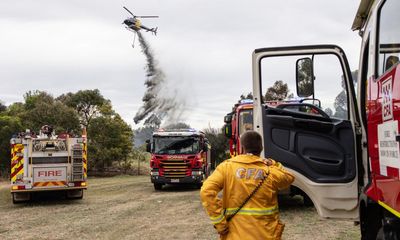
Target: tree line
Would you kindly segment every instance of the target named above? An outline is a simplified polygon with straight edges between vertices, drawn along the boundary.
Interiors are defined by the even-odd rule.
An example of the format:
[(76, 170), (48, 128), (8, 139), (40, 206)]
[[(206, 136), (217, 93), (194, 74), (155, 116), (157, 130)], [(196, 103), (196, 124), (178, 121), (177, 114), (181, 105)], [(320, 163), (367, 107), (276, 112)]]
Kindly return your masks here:
[[(75, 93), (69, 92), (56, 97), (47, 92), (38, 90), (26, 92), (23, 96), (23, 101), (13, 103), (7, 106), (0, 101), (0, 176), (8, 176), (10, 171), (10, 139), (17, 134), (28, 129), (37, 133), (43, 125), (52, 125), (56, 134), (67, 133), (71, 135), (81, 135), (83, 128), (87, 128), (88, 144), (88, 171), (102, 171), (116, 163), (121, 170), (127, 172), (132, 166), (132, 158), (143, 162), (145, 158), (144, 141), (151, 138), (154, 130), (160, 127), (161, 123), (157, 125), (146, 124), (142, 127), (134, 130), (113, 110), (111, 101), (105, 98), (97, 88), (93, 90), (81, 90)], [(212, 159), (217, 162), (221, 162), (227, 158), (228, 142), (223, 133), (222, 129), (209, 128), (203, 130), (210, 142)], [(162, 127), (167, 128), (190, 128), (190, 124), (182, 123), (174, 123)]]

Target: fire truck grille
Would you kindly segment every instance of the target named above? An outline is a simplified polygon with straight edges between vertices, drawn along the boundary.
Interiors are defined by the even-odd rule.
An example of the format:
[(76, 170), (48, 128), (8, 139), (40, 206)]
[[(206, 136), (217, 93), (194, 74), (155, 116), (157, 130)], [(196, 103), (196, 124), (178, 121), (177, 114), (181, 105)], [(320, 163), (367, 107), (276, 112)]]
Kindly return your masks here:
[(32, 164), (43, 164), (60, 163), (68, 163), (68, 157), (66, 156), (64, 157), (33, 157), (32, 160)]
[(189, 165), (190, 167), (190, 162), (188, 162), (184, 160), (174, 160), (170, 159), (168, 160), (164, 160), (160, 162), (160, 168), (162, 168), (163, 169), (164, 177), (169, 178), (181, 178), (185, 177), (188, 170)]

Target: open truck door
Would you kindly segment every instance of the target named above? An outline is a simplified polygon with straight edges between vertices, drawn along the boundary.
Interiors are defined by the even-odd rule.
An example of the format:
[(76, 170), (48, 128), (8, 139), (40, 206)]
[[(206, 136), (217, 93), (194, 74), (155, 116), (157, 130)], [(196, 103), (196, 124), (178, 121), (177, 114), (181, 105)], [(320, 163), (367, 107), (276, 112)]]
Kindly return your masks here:
[[(264, 143), (264, 155), (280, 162), (295, 175), (296, 179), (293, 185), (308, 195), (314, 204), (320, 216), (327, 218), (338, 218), (357, 219), (358, 213), (357, 147), (355, 139), (359, 130), (359, 125), (355, 95), (351, 73), (345, 54), (340, 47), (333, 45), (318, 45), (314, 46), (285, 47), (256, 49), (253, 54), (254, 129), (262, 135)], [(315, 104), (302, 102), (290, 104), (283, 104), (276, 107), (267, 107), (264, 102), (274, 97), (291, 97), (299, 99), (318, 99), (321, 103)]]

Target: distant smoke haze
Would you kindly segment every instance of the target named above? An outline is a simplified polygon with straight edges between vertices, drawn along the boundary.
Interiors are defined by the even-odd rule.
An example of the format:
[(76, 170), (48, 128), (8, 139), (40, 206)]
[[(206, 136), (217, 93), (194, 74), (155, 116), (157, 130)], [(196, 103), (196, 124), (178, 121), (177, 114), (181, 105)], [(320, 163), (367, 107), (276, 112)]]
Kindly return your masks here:
[(152, 50), (142, 34), (138, 31), (137, 33), (141, 49), (146, 58), (146, 78), (145, 82), (146, 90), (142, 99), (143, 103), (134, 118), (134, 122), (137, 124), (143, 120), (145, 125), (159, 125), (164, 122), (167, 124), (179, 121), (185, 109), (185, 103), (184, 98), (180, 97), (179, 93), (176, 89), (171, 92), (168, 87), (166, 76), (158, 65), (158, 61), (154, 57)]

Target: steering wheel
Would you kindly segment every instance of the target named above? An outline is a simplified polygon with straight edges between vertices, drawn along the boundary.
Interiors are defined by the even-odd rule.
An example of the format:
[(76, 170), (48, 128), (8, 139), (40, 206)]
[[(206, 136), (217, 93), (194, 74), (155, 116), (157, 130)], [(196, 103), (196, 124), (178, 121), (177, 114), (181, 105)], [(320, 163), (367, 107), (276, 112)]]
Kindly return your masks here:
[[(278, 109), (284, 109), (290, 107), (308, 107), (312, 109), (312, 111), (314, 111), (318, 113), (320, 115), (325, 118), (330, 119), (330, 116), (321, 109), (318, 107), (312, 104), (304, 103), (284, 103), (286, 104), (281, 104), (275, 107)], [(299, 112), (301, 112), (300, 110)]]

